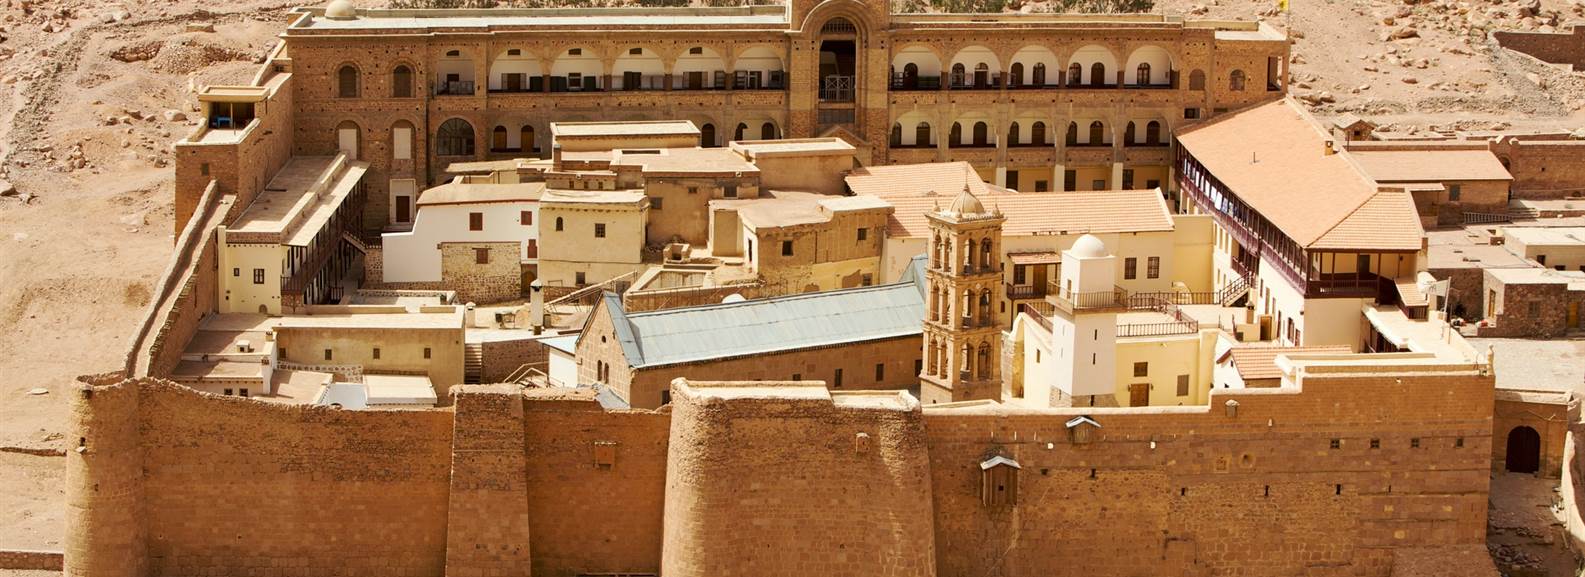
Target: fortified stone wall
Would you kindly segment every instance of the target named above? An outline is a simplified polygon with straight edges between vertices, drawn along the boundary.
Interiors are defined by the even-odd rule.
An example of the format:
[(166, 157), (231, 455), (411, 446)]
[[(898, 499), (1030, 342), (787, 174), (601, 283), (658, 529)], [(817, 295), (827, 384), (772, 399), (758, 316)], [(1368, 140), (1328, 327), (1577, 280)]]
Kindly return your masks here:
[[(405, 575), (663, 573), (669, 575), (914, 575), (1392, 575), (1413, 551), (1479, 547), (1484, 541), (1493, 407), (1491, 377), (1460, 366), (1395, 373), (1360, 373), (1357, 367), (1304, 377), (1302, 389), (1263, 389), (1213, 395), (1211, 407), (1020, 410), (981, 404), (922, 409), (912, 398), (895, 392), (830, 392), (820, 383), (680, 383), (670, 411), (601, 411), (590, 391), (529, 390), (506, 386), (461, 386), (454, 408), (413, 411), (344, 411), (203, 394), (163, 381), (96, 378), (72, 391), (73, 430), (81, 448), (68, 452), (66, 575), (102, 577), (299, 572), (306, 574)], [(995, 454), (1019, 463), (1011, 504), (985, 504), (982, 463)]]
[[(1302, 389), (1252, 389), (1233, 394), (1214, 392), (1208, 408), (1091, 409), (1087, 414), (1100, 425), (1078, 433), (1063, 425), (1079, 411), (1068, 409), (1039, 413), (975, 408), (935, 409), (925, 411), (935, 507), (936, 542), (941, 575), (1224, 575), (1388, 575), (1394, 548), (1484, 543), (1493, 386), (1491, 376), (1461, 374), (1343, 374), (1305, 377)], [(987, 507), (980, 500), (981, 462), (996, 453), (1019, 461), (1016, 507)]]
[(1553, 33), (1506, 31), (1494, 31), (1493, 36), (1500, 46), (1532, 56), (1544, 62), (1567, 65), (1577, 69), (1585, 65), (1585, 27), (1574, 26), (1569, 33)]
[(1513, 199), (1555, 199), (1585, 195), (1585, 141), (1569, 140), (1521, 140), (1506, 138), (1493, 143), (1490, 147), (1509, 171), (1513, 179), (1511, 187)]
[[(237, 195), (237, 199), (227, 220), (235, 219), (246, 208), (293, 153), (294, 116), (295, 108), (292, 90), (294, 78), (290, 75), (278, 76), (279, 88), (256, 107), (258, 125), (247, 131), (238, 133), (244, 137), (233, 143), (201, 143), (179, 142), (175, 145), (174, 196), (175, 217), (172, 225), (178, 234), (197, 208), (200, 197), (211, 180), (217, 182), (221, 193)], [(331, 156), (336, 151), (333, 147), (320, 153)]]

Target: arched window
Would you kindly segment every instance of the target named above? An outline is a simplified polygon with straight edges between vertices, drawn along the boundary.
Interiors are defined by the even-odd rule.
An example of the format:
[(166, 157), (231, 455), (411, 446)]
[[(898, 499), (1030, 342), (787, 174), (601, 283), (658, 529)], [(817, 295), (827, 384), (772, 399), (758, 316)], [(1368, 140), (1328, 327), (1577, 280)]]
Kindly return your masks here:
[(520, 145), (522, 150), (532, 152), (539, 152), (539, 148), (535, 136), (535, 131), (532, 125), (523, 125), (520, 130)]
[(894, 147), (898, 147), (902, 146), (902, 136), (903, 132), (901, 123), (894, 123), (891, 131), (890, 140), (890, 146)]
[(1161, 124), (1157, 121), (1152, 121), (1147, 124), (1146, 131), (1146, 144), (1153, 145), (1158, 145), (1162, 143), (1161, 136)]
[(1089, 127), (1088, 143), (1092, 145), (1100, 145), (1104, 143), (1104, 126), (1102, 122), (1098, 121), (1093, 121)]
[(1147, 85), (1151, 84), (1151, 68), (1149, 63), (1140, 63), (1137, 68), (1136, 75), (1136, 84), (1141, 85)]
[(713, 123), (705, 123), (700, 127), (701, 137), (701, 147), (714, 147), (718, 146), (716, 138), (716, 130)]
[(1105, 79), (1105, 66), (1103, 63), (1097, 62), (1091, 66), (1091, 71), (1090, 84), (1093, 86), (1102, 86), (1106, 84)]
[(492, 131), (492, 135), (491, 148), (492, 152), (501, 152), (508, 151), (509, 147), (508, 132), (504, 126), (497, 125)]
[(358, 72), (356, 68), (350, 65), (344, 65), (338, 71), (338, 97), (343, 98), (354, 98), (358, 96)]
[(1077, 86), (1081, 84), (1081, 78), (1083, 69), (1081, 64), (1077, 63), (1073, 63), (1069, 66), (1068, 73), (1067, 84), (1070, 86)]
[(1031, 85), (1036, 86), (1044, 86), (1046, 83), (1046, 76), (1047, 72), (1045, 63), (1036, 63), (1033, 67), (1032, 74)]
[(559, 232), (564, 230), (564, 222), (562, 217), (557, 217), (554, 226), (554, 230)]
[(950, 130), (949, 137), (949, 146), (958, 146), (964, 144), (962, 137), (961, 123), (954, 122)]
[(1018, 122), (1013, 122), (1009, 125), (1007, 137), (1007, 146), (1017, 146), (1020, 142), (1020, 128)]
[(1023, 77), (1024, 67), (1022, 63), (1016, 62), (1012, 64), (1008, 81), (1009, 87), (1020, 87), (1023, 83)]
[(976, 146), (984, 146), (988, 145), (988, 125), (984, 122), (976, 122), (973, 128), (973, 144)]
[(771, 140), (776, 139), (776, 128), (772, 122), (764, 122), (761, 127), (761, 140)]
[(905, 88), (910, 89), (915, 89), (918, 85), (918, 66), (914, 63), (908, 63), (904, 65), (903, 76), (903, 83)]
[(933, 144), (932, 140), (931, 127), (927, 122), (921, 122), (916, 125), (915, 130), (916, 146), (927, 146)]
[(1048, 144), (1046, 130), (1046, 123), (1038, 121), (1031, 126), (1031, 141), (1033, 144), (1042, 145)]
[(1190, 73), (1189, 84), (1189, 88), (1192, 90), (1204, 90), (1206, 82), (1204, 72), (1200, 70), (1194, 70)]
[(962, 87), (966, 85), (966, 74), (964, 65), (960, 63), (956, 63), (952, 65), (950, 76), (950, 82), (952, 87)]
[(849, 20), (841, 17), (837, 17), (826, 22), (822, 27), (821, 34), (825, 35), (834, 34), (856, 34), (857, 30), (856, 26)]
[(1124, 141), (1125, 146), (1136, 144), (1136, 126), (1133, 121), (1129, 121), (1125, 128)]
[(985, 88), (990, 86), (990, 77), (988, 64), (982, 62), (976, 65), (974, 81), (976, 88)]
[(475, 152), (475, 135), (471, 124), (461, 118), (455, 118), (445, 121), (440, 127), (436, 139), (436, 153), (440, 156), (473, 156)]
[(1234, 69), (1230, 74), (1229, 79), (1229, 89), (1232, 91), (1243, 91), (1245, 88), (1246, 80), (1245, 73), (1241, 70)]
[(746, 124), (741, 123), (736, 127), (734, 137), (734, 141), (740, 141), (744, 140), (745, 133), (747, 128)]
[(398, 65), (392, 72), (392, 77), (391, 96), (394, 98), (409, 98), (413, 96), (412, 82), (413, 72), (407, 65)]
[(1078, 126), (1076, 122), (1070, 122), (1065, 137), (1065, 144), (1068, 146), (1076, 146), (1078, 143)]

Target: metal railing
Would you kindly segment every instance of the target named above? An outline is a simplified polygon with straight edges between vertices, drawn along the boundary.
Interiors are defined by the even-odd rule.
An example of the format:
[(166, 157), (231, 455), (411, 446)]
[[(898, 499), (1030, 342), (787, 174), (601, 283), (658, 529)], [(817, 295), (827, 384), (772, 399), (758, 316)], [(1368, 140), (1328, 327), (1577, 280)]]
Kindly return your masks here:
[(1032, 320), (1049, 332), (1052, 330), (1052, 324), (1049, 316), (1054, 312), (1054, 308), (1050, 303), (1042, 302), (1037, 303), (1025, 303), (1019, 305), (1019, 311), (1025, 314)]
[(437, 83), (435, 87), (435, 95), (465, 95), (470, 96), (475, 94), (475, 81), (447, 81)]
[(1059, 286), (1055, 280), (1048, 284), (1048, 294), (1055, 295), (1055, 303), (1057, 307), (1069, 312), (1084, 310), (1124, 309), (1128, 308), (1127, 299), (1127, 292), (1123, 289), (1115, 287), (1109, 291), (1092, 291), (1084, 292), (1068, 291)]
[(823, 77), (819, 92), (819, 100), (823, 102), (852, 102), (854, 98), (856, 80), (854, 76), (831, 75)]
[(1116, 328), (1118, 338), (1130, 337), (1166, 336), (1197, 333), (1199, 329), (1197, 321), (1191, 320), (1187, 321), (1176, 321), (1153, 323), (1137, 323), (1119, 324)]
[(1010, 283), (1005, 283), (1005, 291), (1008, 298), (1016, 299), (1037, 298), (1044, 297), (1047, 293), (1048, 283), (1021, 285)]

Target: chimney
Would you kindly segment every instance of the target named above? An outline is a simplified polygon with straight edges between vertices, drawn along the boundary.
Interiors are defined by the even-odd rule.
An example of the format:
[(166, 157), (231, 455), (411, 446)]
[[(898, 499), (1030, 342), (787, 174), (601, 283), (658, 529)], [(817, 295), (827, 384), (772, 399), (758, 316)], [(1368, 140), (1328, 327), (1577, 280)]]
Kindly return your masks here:
[(560, 143), (554, 143), (552, 146), (552, 165), (554, 171), (562, 171), (562, 149)]

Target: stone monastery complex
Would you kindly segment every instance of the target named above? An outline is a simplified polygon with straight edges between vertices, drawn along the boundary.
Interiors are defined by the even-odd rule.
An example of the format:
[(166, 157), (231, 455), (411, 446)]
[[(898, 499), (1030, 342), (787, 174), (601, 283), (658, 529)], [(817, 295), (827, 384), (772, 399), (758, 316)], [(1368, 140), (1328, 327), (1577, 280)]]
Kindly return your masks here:
[(293, 11), (280, 42), (249, 85), (200, 87), (203, 125), (176, 144), (176, 251), (121, 368), (83, 378), (73, 394), (65, 573), (71, 577), (256, 576), (1135, 576), (1496, 576), (1485, 533), (1493, 470), (1565, 476), (1565, 420), (1578, 411), (1571, 392), (1502, 386), (1492, 353), (1464, 335), (1547, 336), (1581, 327), (1585, 242), (1563, 228), (1505, 228), (1501, 268), (1445, 262), (1426, 229), (1480, 219), (1556, 188), (1531, 168), (1576, 150), (1546, 136), (1403, 143), (1374, 139), (1364, 119), (1323, 123), (1286, 95), (1289, 39), (1268, 24), (1146, 15), (894, 14), (883, 0), (791, 0), (787, 5), (697, 8), (361, 10), (341, 1)]

